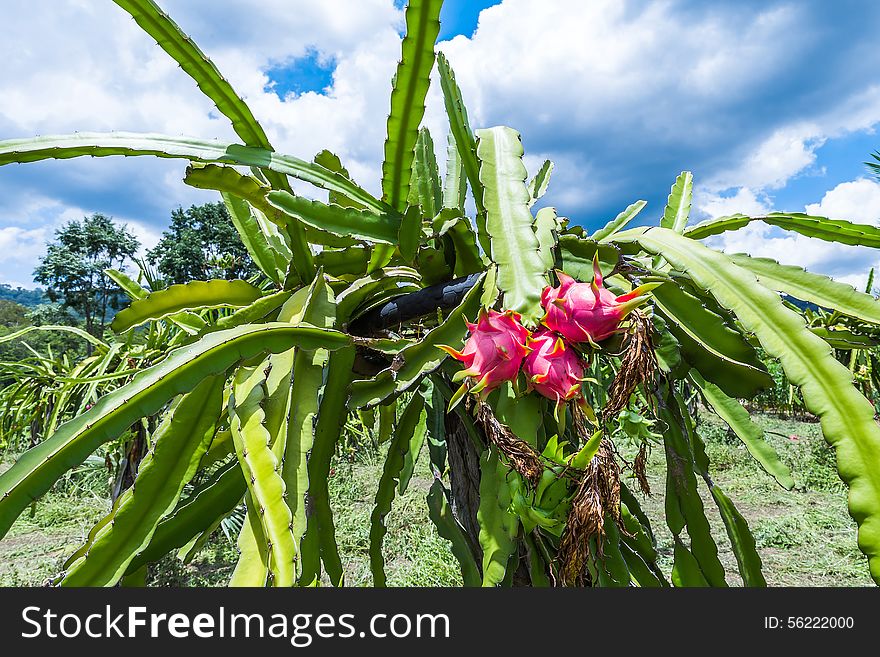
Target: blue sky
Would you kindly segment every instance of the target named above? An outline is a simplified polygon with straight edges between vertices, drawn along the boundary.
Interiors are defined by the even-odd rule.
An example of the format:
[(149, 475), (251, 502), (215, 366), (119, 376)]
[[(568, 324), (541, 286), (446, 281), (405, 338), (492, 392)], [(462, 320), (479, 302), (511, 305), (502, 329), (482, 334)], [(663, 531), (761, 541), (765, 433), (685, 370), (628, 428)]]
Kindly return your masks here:
[[(534, 171), (547, 156), (557, 164), (546, 202), (579, 223), (597, 227), (639, 197), (649, 201), (642, 220), (656, 221), (675, 176), (684, 168), (695, 172), (694, 219), (733, 212), (808, 211), (880, 225), (880, 187), (861, 163), (880, 146), (880, 67), (876, 66), (880, 3), (865, 0), (837, 1), (562, 0), (446, 1), (439, 44), (454, 66), (475, 127), (506, 124), (522, 131), (527, 166)], [(402, 14), (397, 0), (228, 0), (160, 0), (160, 4), (190, 33), (248, 100), (278, 150), (307, 158), (326, 147), (336, 151), (361, 185), (378, 192), (389, 83), (398, 56)], [(0, 55), (9, 64), (0, 73), (0, 138), (90, 130), (136, 130), (236, 140), (227, 124), (169, 59), (116, 6), (72, 0), (34, 0), (0, 5), (0, 21), (10, 36), (0, 44)], [(114, 158), (2, 167), (0, 175), (0, 282), (32, 286), (31, 273), (45, 242), (62, 222), (93, 212), (106, 212), (128, 223), (147, 247), (156, 242), (173, 207), (214, 200), (214, 196), (182, 185), (183, 163)], [(880, 259), (874, 251), (814, 243), (757, 225), (742, 234), (718, 239), (715, 247), (773, 257), (857, 284)], [(426, 123), (440, 144), (446, 131), (436, 80), (429, 95)]]

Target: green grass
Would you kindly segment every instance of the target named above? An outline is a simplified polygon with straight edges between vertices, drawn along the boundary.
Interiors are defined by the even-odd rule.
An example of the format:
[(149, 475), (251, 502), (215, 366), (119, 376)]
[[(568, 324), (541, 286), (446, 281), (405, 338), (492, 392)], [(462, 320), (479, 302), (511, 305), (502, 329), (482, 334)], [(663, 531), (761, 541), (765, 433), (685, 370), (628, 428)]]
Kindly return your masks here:
[[(760, 468), (737, 437), (716, 417), (703, 413), (699, 431), (706, 444), (713, 479), (731, 498), (751, 526), (764, 567), (765, 577), (769, 586), (871, 586), (866, 563), (856, 544), (856, 525), (847, 513), (845, 488), (835, 470), (834, 451), (824, 442), (818, 424), (782, 420), (767, 416), (756, 416), (754, 420), (770, 433), (764, 435), (792, 470), (796, 485), (792, 491), (786, 491)], [(729, 540), (706, 487), (702, 485), (703, 502), (731, 585), (741, 585)], [(651, 520), (657, 539), (661, 565), (666, 573), (671, 569), (673, 542), (664, 521), (661, 495), (655, 495), (641, 502)], [(665, 483), (665, 463), (662, 449), (654, 449), (649, 461), (648, 474), (652, 490), (662, 493)]]
[[(47, 494), (20, 517), (0, 544), (0, 586), (30, 586), (43, 584), (47, 579), (55, 576), (64, 560), (77, 549), (86, 537), (93, 524), (99, 520), (109, 507), (108, 499), (110, 487), (109, 473), (101, 466), (85, 466), (63, 479)], [(0, 462), (0, 473), (8, 467), (9, 463)]]
[[(713, 480), (727, 492), (749, 523), (755, 535), (768, 583), (773, 586), (870, 586), (865, 560), (857, 549), (855, 525), (846, 513), (846, 492), (834, 469), (834, 454), (821, 437), (818, 425), (759, 416), (755, 419), (772, 433), (766, 436), (793, 470), (797, 488), (787, 492), (761, 470), (738, 439), (716, 418), (703, 413), (700, 429), (711, 461)], [(38, 585), (57, 574), (64, 559), (80, 545), (91, 525), (107, 511), (108, 472), (97, 463), (68, 477), (42, 499), (31, 515), (26, 513), (0, 543), (0, 585)], [(446, 542), (439, 538), (427, 516), (425, 498), (431, 479), (424, 452), (406, 494), (397, 498), (387, 520), (388, 529), (384, 549), (389, 586), (455, 586), (461, 583), (459, 572)], [(348, 586), (371, 586), (369, 566), (369, 518), (382, 466), (381, 455), (366, 449), (352, 461), (336, 460), (330, 482), (339, 544)], [(171, 555), (150, 568), (148, 582), (152, 585), (179, 586), (215, 586), (227, 583), (237, 559), (237, 549), (219, 529), (188, 565)], [(664, 462), (662, 449), (654, 449), (649, 460), (649, 481), (656, 494), (641, 501), (657, 536), (661, 567), (668, 573), (671, 568), (672, 539), (663, 519)], [(741, 584), (729, 542), (708, 492), (704, 490), (704, 502), (731, 585)]]
[[(61, 486), (46, 495), (37, 506), (33, 518), (26, 514), (17, 521), (7, 537), (0, 541), (0, 586), (39, 585), (58, 574), (65, 559), (79, 547), (91, 527), (109, 508), (108, 481), (81, 474), (73, 477), (74, 483)], [(426, 494), (432, 482), (426, 448), (405, 494), (395, 499), (391, 514), (387, 518), (388, 533), (384, 542), (388, 586), (461, 586), (461, 576), (447, 543), (437, 535), (427, 515)], [(337, 538), (349, 586), (370, 586), (372, 582), (369, 566), (369, 521), (374, 502), (375, 488), (383, 470), (379, 454), (367, 450), (353, 461), (336, 460), (330, 480), (330, 489), (334, 505)], [(237, 559), (237, 547), (218, 529), (196, 557), (187, 565), (171, 554), (149, 569), (148, 584), (158, 586), (223, 586), (229, 581)], [(0, 464), (0, 472), (9, 465)]]

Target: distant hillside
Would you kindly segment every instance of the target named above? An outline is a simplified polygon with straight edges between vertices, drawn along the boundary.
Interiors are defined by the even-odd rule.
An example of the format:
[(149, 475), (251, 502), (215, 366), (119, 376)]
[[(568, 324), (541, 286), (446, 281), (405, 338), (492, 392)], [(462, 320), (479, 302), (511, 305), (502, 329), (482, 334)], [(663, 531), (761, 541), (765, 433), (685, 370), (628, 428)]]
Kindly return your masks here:
[(0, 283), (0, 299), (8, 300), (27, 307), (34, 307), (46, 301), (44, 292), (40, 287), (33, 290), (18, 287), (14, 288), (7, 284)]

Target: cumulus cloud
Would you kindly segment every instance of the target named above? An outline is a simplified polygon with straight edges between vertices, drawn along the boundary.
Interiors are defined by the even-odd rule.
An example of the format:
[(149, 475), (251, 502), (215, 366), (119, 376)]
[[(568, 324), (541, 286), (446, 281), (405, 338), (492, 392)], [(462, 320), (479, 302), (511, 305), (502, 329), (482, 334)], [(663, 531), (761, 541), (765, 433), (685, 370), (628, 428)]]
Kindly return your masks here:
[[(333, 149), (344, 159), (355, 178), (377, 192), (390, 82), (398, 54), (402, 12), (389, 0), (274, 1), (213, 3), (193, 0), (169, 0), (161, 4), (192, 35), (246, 99), (278, 150), (308, 158), (324, 147)], [(229, 124), (176, 65), (119, 7), (76, 0), (35, 0), (26, 4), (7, 3), (0, 7), (0, 20), (9, 33), (0, 43), (0, 55), (7, 64), (0, 78), (0, 138), (90, 130), (123, 130), (186, 134), (238, 142)], [(140, 158), (110, 158), (6, 167), (0, 171), (0, 225), (10, 228), (7, 235), (30, 235), (41, 229), (49, 236), (65, 216), (104, 212), (130, 224), (146, 248), (154, 244), (173, 207), (216, 200), (216, 195), (182, 185), (183, 163)], [(275, 94), (266, 71), (313, 51), (337, 61), (333, 84), (327, 95), (310, 92), (281, 99)], [(28, 256), (0, 263), (0, 280), (27, 280), (40, 250), (22, 249)], [(37, 212), (33, 198), (43, 199)]]
[(713, 218), (740, 213), (752, 216), (757, 216), (765, 214), (771, 210), (769, 202), (765, 196), (757, 194), (748, 187), (739, 187), (733, 195), (714, 194), (705, 190), (705, 188), (699, 188), (695, 194), (694, 205), (700, 208), (705, 215)]
[(806, 205), (806, 211), (810, 214), (874, 225), (880, 225), (880, 185), (877, 181), (865, 178), (860, 178), (853, 181), (842, 183), (825, 193), (820, 202)]
[(45, 228), (26, 229), (16, 226), (0, 227), (0, 250), (4, 255), (4, 282), (14, 286), (27, 287), (32, 287), (31, 274), (34, 265), (39, 257), (45, 251), (45, 244), (48, 236)]
[[(758, 257), (768, 257), (787, 264), (796, 264), (809, 270), (829, 275), (838, 280), (860, 288), (864, 286), (870, 268), (880, 268), (880, 259), (874, 249), (850, 246), (813, 239), (797, 234), (785, 232), (760, 222), (755, 222), (743, 229), (711, 238), (707, 241), (710, 245), (731, 253), (746, 253)], [(856, 180), (842, 183), (825, 193), (820, 202), (806, 205), (805, 210), (809, 214), (873, 225), (880, 225), (880, 183), (866, 178), (860, 178)]]
[[(694, 214), (757, 210), (773, 206), (772, 193), (794, 177), (823, 168), (816, 151), (828, 140), (873, 126), (880, 116), (880, 73), (869, 58), (880, 7), (866, 2), (860, 16), (837, 11), (824, 2), (734, 1), (707, 4), (691, 0), (547, 0), (507, 0), (482, 12), (476, 32), (439, 44), (453, 64), (475, 127), (508, 124), (522, 131), (531, 171), (547, 156), (558, 164), (546, 202), (581, 223), (599, 224), (639, 197), (652, 202), (645, 218), (658, 217), (669, 186), (681, 169), (693, 169), (699, 184)], [(163, 0), (162, 5), (193, 36), (247, 100), (278, 150), (309, 158), (322, 147), (336, 151), (358, 182), (377, 193), (391, 77), (398, 57), (402, 14), (393, 0), (241, 0), (219, 3), (206, 0)], [(6, 65), (0, 79), (0, 137), (86, 130), (142, 130), (235, 139), (231, 129), (185, 74), (118, 7), (79, 0), (35, 0), (0, 5), (5, 34), (0, 51)], [(114, 159), (0, 168), (0, 226), (32, 230), (58, 220), (49, 213), (29, 214), (23, 206), (34, 195), (50, 197), (60, 206), (112, 213), (158, 233), (174, 206), (213, 200), (213, 196), (181, 185), (182, 163)], [(268, 72), (311, 53), (337, 63), (326, 91), (278, 96)], [(446, 125), (436, 78), (430, 93), (426, 120), (442, 150)]]

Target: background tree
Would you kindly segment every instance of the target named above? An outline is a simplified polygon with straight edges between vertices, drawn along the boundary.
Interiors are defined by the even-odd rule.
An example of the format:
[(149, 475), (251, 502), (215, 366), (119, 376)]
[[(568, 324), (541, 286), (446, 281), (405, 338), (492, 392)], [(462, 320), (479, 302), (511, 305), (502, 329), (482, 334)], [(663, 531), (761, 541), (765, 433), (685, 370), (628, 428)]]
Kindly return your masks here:
[(27, 308), (17, 303), (4, 299), (0, 299), (0, 330), (8, 329), (20, 326), (25, 325), (26, 319)]
[[(28, 325), (27, 308), (22, 305), (6, 299), (0, 299), (0, 337), (8, 334)], [(27, 354), (26, 348), (15, 343), (0, 344), (0, 360), (16, 361), (24, 358)], [(0, 376), (0, 389), (3, 385), (3, 380)]]
[(132, 258), (140, 245), (137, 239), (130, 233), (125, 225), (117, 226), (112, 218), (97, 213), (80, 221), (71, 221), (56, 231), (56, 242), (48, 245), (47, 252), (34, 272), (35, 280), (47, 286), (47, 295), (52, 302), (60, 302), (63, 308), (68, 308), (82, 317), (87, 331), (96, 336), (102, 336), (107, 319), (108, 309), (119, 308), (119, 288), (103, 271), (108, 268), (120, 269), (128, 258)]
[(258, 272), (238, 234), (224, 205), (218, 202), (191, 207), (186, 210), (179, 208), (173, 211), (169, 229), (163, 232), (162, 238), (156, 246), (148, 252), (148, 260), (155, 265), (167, 284), (180, 283), (197, 280), (246, 278)]
[(44, 291), (40, 288), (32, 289), (26, 289), (19, 286), (14, 288), (10, 284), (0, 283), (0, 300), (7, 300), (23, 306), (30, 307), (38, 305), (44, 301)]

